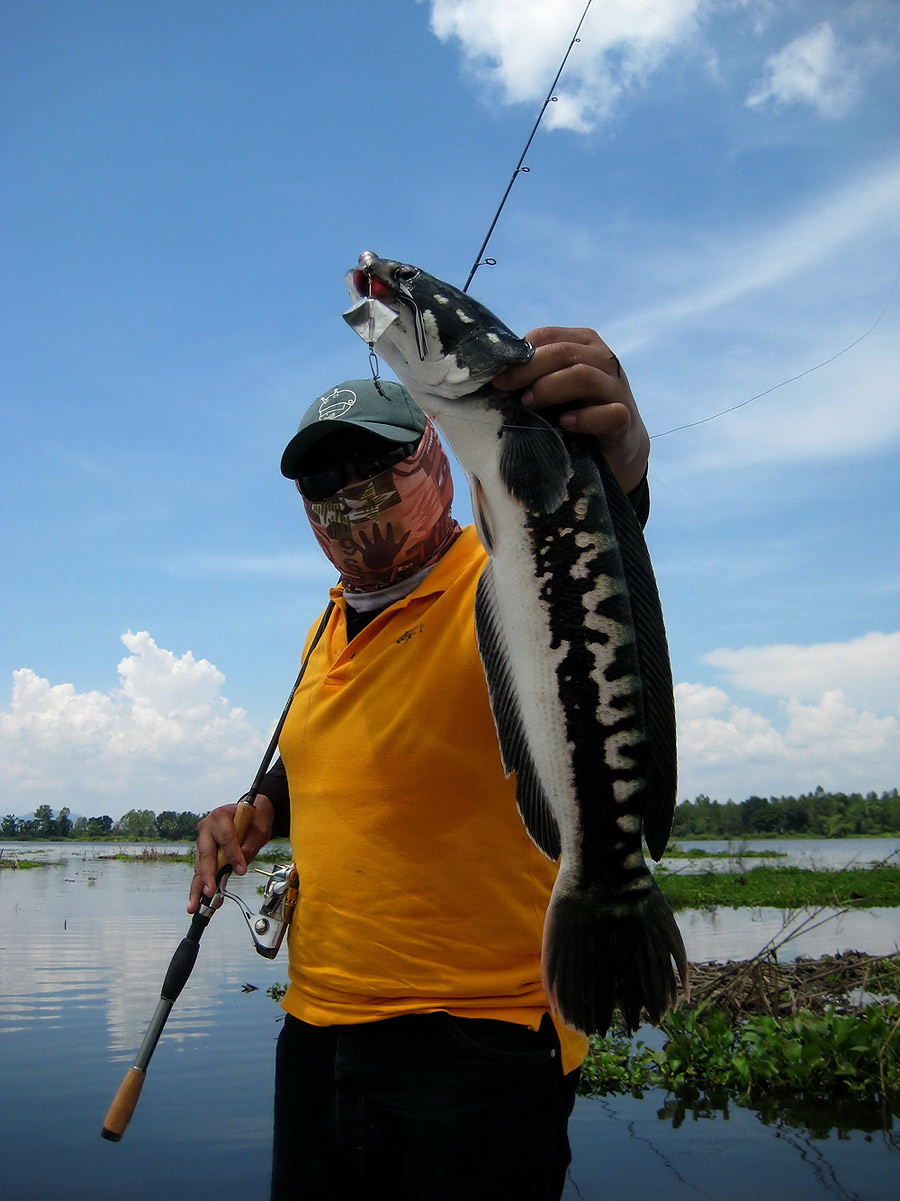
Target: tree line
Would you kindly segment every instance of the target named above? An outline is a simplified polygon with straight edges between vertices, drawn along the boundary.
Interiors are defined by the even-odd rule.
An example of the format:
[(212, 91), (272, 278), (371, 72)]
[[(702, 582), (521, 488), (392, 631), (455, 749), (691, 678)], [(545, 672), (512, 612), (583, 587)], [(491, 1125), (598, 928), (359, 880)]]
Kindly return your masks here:
[(676, 808), (672, 834), (674, 838), (707, 838), (730, 839), (752, 836), (763, 837), (800, 836), (818, 838), (837, 838), (861, 835), (900, 835), (900, 795), (896, 789), (880, 794), (830, 793), (819, 787), (813, 792), (797, 796), (768, 797), (752, 796), (737, 804), (731, 800), (721, 803), (701, 794), (694, 801), (681, 802)]
[(191, 841), (195, 839), (200, 815), (188, 812), (165, 811), (157, 815), (152, 810), (131, 810), (116, 821), (108, 815), (72, 818), (70, 811), (66, 806), (55, 813), (49, 805), (37, 806), (33, 817), (21, 819), (9, 814), (0, 820), (0, 838), (22, 840), (75, 839), (88, 841), (106, 838), (118, 838), (130, 841), (150, 840)]
[[(754, 795), (739, 803), (730, 800), (722, 803), (703, 794), (676, 806), (672, 838), (732, 838), (800, 836), (826, 838), (890, 835), (900, 836), (900, 794), (897, 789), (882, 793), (829, 793), (820, 787), (810, 794), (764, 798)], [(193, 842), (201, 815), (190, 812), (131, 810), (116, 821), (109, 815), (73, 818), (66, 806), (56, 813), (47, 805), (41, 805), (31, 818), (17, 818), (9, 814), (0, 821), (0, 838), (24, 840), (120, 838), (127, 841), (157, 840)]]

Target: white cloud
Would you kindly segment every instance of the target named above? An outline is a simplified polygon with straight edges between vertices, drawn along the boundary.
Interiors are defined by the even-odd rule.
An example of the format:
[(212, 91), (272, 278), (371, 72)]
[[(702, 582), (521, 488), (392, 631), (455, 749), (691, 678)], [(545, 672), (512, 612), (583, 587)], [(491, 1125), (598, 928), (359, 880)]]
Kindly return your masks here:
[(809, 105), (826, 118), (838, 118), (848, 111), (859, 93), (859, 70), (847, 48), (840, 46), (832, 25), (827, 21), (795, 39), (767, 60), (763, 83), (747, 98), (747, 105), (753, 107), (772, 101), (782, 104), (799, 103)]
[[(558, 102), (549, 106), (545, 119), (548, 128), (566, 128), (585, 133), (610, 114), (620, 96), (643, 83), (671, 50), (693, 31), (703, 0), (667, 0), (666, 12), (629, 0), (607, 0), (591, 7), (582, 29), (581, 42), (574, 47), (557, 90)], [(458, 40), (468, 67), (481, 79), (498, 88), (506, 104), (544, 100), (586, 4), (580, 0), (431, 0), (433, 31), (441, 41)]]
[[(245, 786), (264, 742), (242, 712), (221, 695), (224, 676), (210, 661), (160, 648), (147, 632), (127, 633), (122, 637), (128, 652), (118, 666), (120, 686), (111, 692), (78, 692), (72, 683), (52, 685), (27, 667), (15, 672), (12, 704), (0, 717), (0, 776), (5, 812), (24, 813), (43, 803), (93, 815), (107, 812), (114, 818), (133, 808), (203, 811), (237, 796)], [(685, 681), (676, 686), (679, 741), (680, 798), (706, 793), (721, 800), (802, 792), (816, 787), (879, 792), (900, 785), (900, 633), (871, 633), (844, 643), (750, 647), (712, 650), (704, 660), (727, 674), (724, 687)], [(774, 719), (731, 694), (736, 690), (779, 698)]]
[(808, 791), (819, 785), (837, 790), (884, 791), (900, 784), (900, 635), (873, 633), (847, 642), (812, 646), (775, 646), (713, 651), (704, 660), (728, 672), (728, 686), (779, 698), (779, 716), (774, 720), (737, 701), (723, 688), (685, 682), (675, 686), (679, 736), (680, 796), (692, 797), (702, 792), (722, 800), (740, 800), (752, 794), (777, 795)]
[(121, 685), (109, 694), (96, 691), (79, 693), (72, 683), (52, 684), (27, 667), (14, 672), (11, 707), (0, 715), (0, 778), (5, 812), (24, 813), (43, 803), (93, 815), (107, 812), (115, 818), (132, 808), (202, 811), (235, 798), (245, 786), (263, 742), (242, 709), (231, 706), (221, 692), (225, 677), (214, 665), (187, 652), (179, 656), (157, 645), (147, 632), (128, 632), (121, 639), (130, 653), (117, 665)]
[(733, 686), (763, 694), (804, 702), (815, 702), (828, 691), (837, 689), (854, 704), (874, 706), (882, 711), (895, 711), (900, 703), (900, 633), (871, 632), (846, 642), (803, 646), (792, 644), (734, 649), (717, 649), (704, 656), (703, 661), (726, 672)]

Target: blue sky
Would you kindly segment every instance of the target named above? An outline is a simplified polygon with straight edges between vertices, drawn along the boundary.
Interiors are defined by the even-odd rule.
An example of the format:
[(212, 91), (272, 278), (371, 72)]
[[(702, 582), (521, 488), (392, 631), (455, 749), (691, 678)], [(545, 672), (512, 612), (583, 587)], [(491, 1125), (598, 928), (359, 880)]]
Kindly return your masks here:
[[(306, 403), (334, 382), (368, 372), (365, 349), (341, 319), (344, 273), (363, 249), (412, 262), (452, 282), (463, 282), (584, 6), (583, 0), (368, 1), (2, 2), (2, 205), (3, 615), (0, 666), (0, 812), (24, 813), (41, 803), (116, 816), (134, 807), (204, 810), (245, 790), (295, 674), (300, 645), (332, 578), (277, 463)], [(900, 31), (895, 0), (596, 0), (488, 250), (498, 265), (481, 268), (470, 290), (519, 333), (543, 323), (594, 326), (622, 359), (652, 435), (653, 510), (648, 533), (668, 623), (680, 719), (681, 797), (735, 798), (827, 788), (881, 790), (900, 785), (900, 562), (897, 518), (900, 368)], [(467, 520), (469, 501), (460, 483), (456, 511)]]

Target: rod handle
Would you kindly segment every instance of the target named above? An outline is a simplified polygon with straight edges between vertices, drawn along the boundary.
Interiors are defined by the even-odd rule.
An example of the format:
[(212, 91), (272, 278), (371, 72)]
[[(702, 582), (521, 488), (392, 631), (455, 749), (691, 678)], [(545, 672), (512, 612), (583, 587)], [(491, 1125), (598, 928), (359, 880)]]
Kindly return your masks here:
[[(238, 802), (233, 821), (238, 841), (242, 844), (245, 835), (252, 822), (255, 810), (254, 806), (255, 794), (248, 794), (248, 797), (243, 798)], [(221, 883), (225, 879), (231, 874), (232, 869), (220, 848), (217, 858), (217, 882)], [(252, 795), (253, 799), (249, 799)]]
[(100, 1135), (107, 1140), (116, 1142), (121, 1139), (134, 1113), (146, 1076), (146, 1072), (132, 1066), (125, 1076), (108, 1111)]

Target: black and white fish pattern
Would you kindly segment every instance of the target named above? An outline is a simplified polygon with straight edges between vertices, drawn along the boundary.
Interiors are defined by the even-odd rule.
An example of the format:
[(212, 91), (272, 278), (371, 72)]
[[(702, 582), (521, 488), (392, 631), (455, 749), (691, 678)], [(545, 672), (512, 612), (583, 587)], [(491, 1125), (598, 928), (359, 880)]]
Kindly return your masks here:
[(617, 1006), (629, 1030), (637, 1028), (643, 1011), (656, 1023), (676, 997), (675, 967), (687, 988), (687, 956), (674, 918), (643, 857), (642, 836), (653, 859), (660, 858), (668, 841), (675, 804), (676, 758), (672, 681), (660, 602), (640, 524), (614, 476), (590, 439), (562, 432), (490, 383), (505, 367), (527, 360), (534, 351), (477, 301), (414, 266), (364, 253), (346, 278), (354, 305), (344, 317), (386, 360), (447, 441), (469, 479), (477, 528), (490, 557), (476, 592), (476, 631), (505, 771), (515, 772), (517, 804), (530, 835), (543, 852), (561, 863), (544, 923), (541, 973), (550, 1004), (567, 1024), (586, 1033), (607, 1031)]

